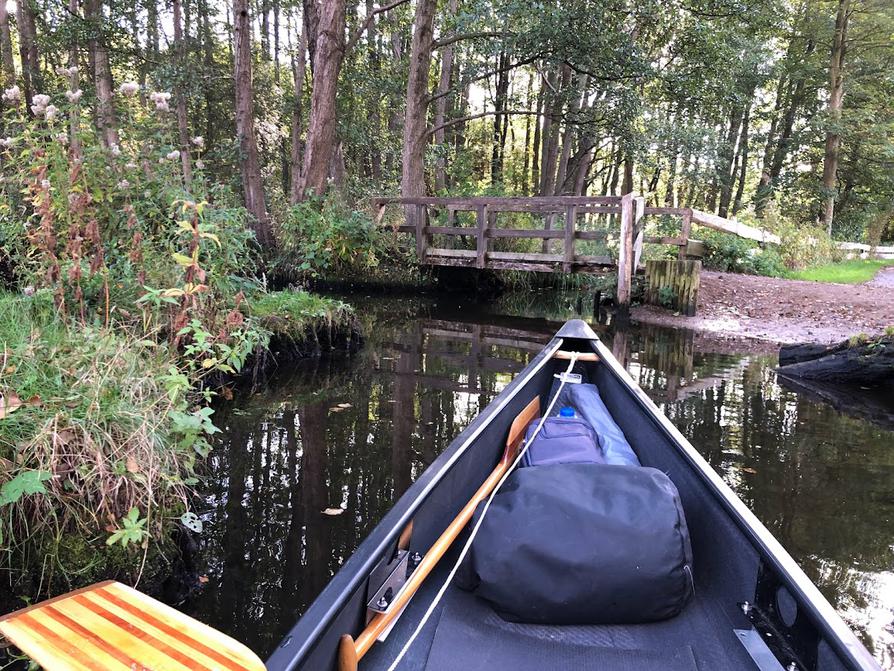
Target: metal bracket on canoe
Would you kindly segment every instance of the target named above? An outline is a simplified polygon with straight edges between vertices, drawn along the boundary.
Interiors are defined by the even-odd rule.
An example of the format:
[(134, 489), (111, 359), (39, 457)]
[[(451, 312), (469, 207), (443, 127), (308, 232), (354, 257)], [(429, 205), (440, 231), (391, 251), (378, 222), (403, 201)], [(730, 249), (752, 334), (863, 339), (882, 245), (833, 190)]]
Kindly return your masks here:
[(387, 576), (383, 582), (368, 601), (367, 606), (370, 611), (381, 613), (386, 612), (409, 578), (418, 566), (422, 558), (421, 554), (399, 549), (387, 566)]

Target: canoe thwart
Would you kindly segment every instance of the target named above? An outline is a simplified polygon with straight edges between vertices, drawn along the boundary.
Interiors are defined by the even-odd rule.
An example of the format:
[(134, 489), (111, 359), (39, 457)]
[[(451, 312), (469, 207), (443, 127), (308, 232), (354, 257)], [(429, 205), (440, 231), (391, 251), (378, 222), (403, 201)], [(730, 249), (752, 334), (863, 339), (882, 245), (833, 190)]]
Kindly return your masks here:
[(196, 669), (213, 669), (219, 671), (265, 671), (265, 665), (249, 648), (212, 628), (128, 586), (112, 581), (107, 581), (54, 598), (4, 616), (0, 620), (0, 632), (46, 671), (131, 671), (135, 669), (163, 669), (167, 671), (192, 671)]
[(570, 360), (574, 354), (578, 361), (587, 362), (597, 362), (600, 360), (597, 354), (590, 352), (573, 352), (561, 350), (557, 350), (553, 356), (553, 358), (563, 360)]

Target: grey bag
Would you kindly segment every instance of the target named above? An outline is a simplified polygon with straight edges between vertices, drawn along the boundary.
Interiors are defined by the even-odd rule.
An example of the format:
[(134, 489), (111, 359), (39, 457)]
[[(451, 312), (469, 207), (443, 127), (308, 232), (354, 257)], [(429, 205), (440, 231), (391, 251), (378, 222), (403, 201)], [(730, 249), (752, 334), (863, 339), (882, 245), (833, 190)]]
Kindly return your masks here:
[(666, 475), (656, 469), (602, 464), (557, 464), (517, 469), (494, 498), (456, 582), (489, 602), (503, 618), (512, 621), (546, 624), (624, 624), (668, 619), (681, 611), (692, 594), (692, 550), (678, 491)]

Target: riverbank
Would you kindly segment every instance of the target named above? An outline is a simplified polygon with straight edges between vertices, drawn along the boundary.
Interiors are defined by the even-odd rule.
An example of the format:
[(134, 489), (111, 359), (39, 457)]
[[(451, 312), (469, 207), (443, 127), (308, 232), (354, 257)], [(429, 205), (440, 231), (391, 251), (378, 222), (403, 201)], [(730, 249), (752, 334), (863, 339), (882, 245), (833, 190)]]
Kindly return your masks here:
[(894, 275), (893, 271), (884, 271), (872, 282), (856, 285), (847, 285), (707, 271), (702, 271), (697, 312), (695, 318), (677, 315), (653, 306), (638, 306), (630, 312), (636, 321), (779, 343), (813, 342), (829, 344), (859, 333), (877, 335), (894, 322), (894, 293), (888, 283)]

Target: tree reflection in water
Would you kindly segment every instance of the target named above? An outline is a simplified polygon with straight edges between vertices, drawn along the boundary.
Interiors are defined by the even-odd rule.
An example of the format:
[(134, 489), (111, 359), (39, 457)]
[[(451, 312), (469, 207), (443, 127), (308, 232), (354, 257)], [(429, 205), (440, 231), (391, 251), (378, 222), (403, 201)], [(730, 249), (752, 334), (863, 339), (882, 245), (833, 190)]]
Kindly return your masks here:
[[(402, 492), (528, 361), (558, 325), (538, 320), (505, 322), (493, 315), (463, 314), (462, 322), (395, 316), (397, 301), (385, 302), (366, 347), (353, 358), (298, 362), (269, 380), (261, 390), (219, 411), (218, 422), (224, 430), (211, 459), (204, 499), (205, 530), (200, 539), (201, 564), (209, 582), (185, 605), (190, 613), (247, 643), (261, 654), (268, 653)], [(860, 629), (880, 659), (890, 661), (894, 634), (890, 630), (894, 593), (892, 540), (894, 536), (894, 434), (863, 420), (843, 416), (827, 405), (779, 386), (772, 356), (738, 354), (689, 333), (651, 328), (603, 335), (619, 360), (795, 557), (854, 628)], [(343, 514), (323, 515), (326, 508), (343, 508)]]

